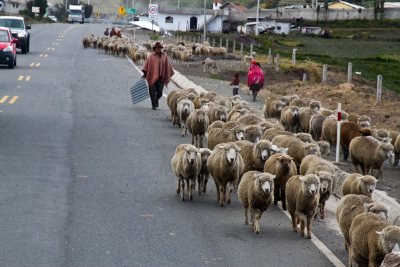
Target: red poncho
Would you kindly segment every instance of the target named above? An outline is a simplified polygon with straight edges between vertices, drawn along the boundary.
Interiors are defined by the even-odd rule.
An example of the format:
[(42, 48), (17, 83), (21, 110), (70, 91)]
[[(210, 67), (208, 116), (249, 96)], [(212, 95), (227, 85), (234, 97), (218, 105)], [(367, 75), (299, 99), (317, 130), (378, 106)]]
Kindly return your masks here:
[(264, 77), (262, 69), (257, 65), (255, 64), (251, 64), (248, 74), (248, 85), (249, 87), (256, 84), (261, 88), (264, 86)]
[(171, 77), (174, 75), (174, 71), (172, 66), (170, 63), (166, 54), (162, 53), (161, 57), (155, 54), (157, 53), (151, 53), (144, 65), (142, 71), (146, 73), (146, 79), (150, 87), (160, 78), (161, 78), (164, 85), (167, 86), (169, 82)]

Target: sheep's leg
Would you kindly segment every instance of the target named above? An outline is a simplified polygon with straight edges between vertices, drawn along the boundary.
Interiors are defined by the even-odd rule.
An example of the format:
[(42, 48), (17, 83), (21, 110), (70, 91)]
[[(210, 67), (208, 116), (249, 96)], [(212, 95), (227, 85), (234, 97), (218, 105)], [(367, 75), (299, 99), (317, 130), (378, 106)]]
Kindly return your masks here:
[(189, 200), (192, 201), (193, 197), (192, 193), (193, 191), (193, 179), (189, 178), (188, 180), (187, 178), (187, 190), (189, 194)]
[(295, 212), (291, 211), (293, 212), (290, 212), (291, 217), (292, 221), (292, 228), (293, 232), (297, 233), (297, 225), (296, 218), (297, 218), (295, 214)]
[(203, 193), (206, 193), (208, 178), (208, 177), (206, 174), (203, 180)]
[(344, 147), (345, 146), (341, 146), (342, 148), (344, 159), (346, 162), (348, 159), (349, 153), (349, 149)]
[(201, 148), (203, 147), (203, 135), (200, 135), (198, 138), (198, 147)]
[(276, 186), (274, 188), (274, 205), (276, 206), (279, 199), (279, 188), (280, 187)]
[(320, 218), (323, 219), (324, 219), (324, 213), (325, 205), (325, 201), (320, 201)]
[(185, 135), (185, 126), (183, 122), (181, 125), (181, 134), (183, 138)]
[(252, 229), (254, 229), (254, 211), (251, 207), (250, 212), (250, 218)]
[(393, 166), (394, 167), (398, 165), (400, 158), (400, 152), (395, 154), (395, 158)]
[(179, 196), (180, 193), (181, 185), (181, 179), (182, 178), (178, 177), (178, 181), (177, 185), (176, 192)]
[(217, 200), (218, 204), (220, 201), (220, 188), (218, 184), (216, 182), (216, 186)]
[(186, 180), (182, 179), (181, 186), (181, 193), (180, 191), (181, 195), (181, 200), (184, 201), (185, 201), (185, 181)]
[(229, 206), (231, 203), (231, 193), (233, 192), (234, 186), (234, 182), (229, 182), (228, 187), (228, 196), (226, 201)]
[(255, 210), (254, 215), (255, 213), (255, 218), (254, 218), (255, 220), (254, 229), (253, 229), (256, 234), (259, 234), (260, 233), (260, 229), (259, 222), (261, 215), (259, 211), (260, 210)]
[(305, 233), (305, 223), (303, 219), (300, 219), (300, 225), (301, 233), (301, 237), (304, 237), (305, 236), (304, 231)]
[(219, 203), (221, 207), (223, 207), (225, 202), (225, 196), (226, 188), (226, 184), (221, 186), (220, 185), (219, 191), (220, 189), (220, 198)]
[[(311, 223), (312, 217), (308, 217), (306, 218), (307, 222), (307, 238), (310, 239), (311, 239)], [(303, 222), (304, 224), (304, 221)]]
[(196, 146), (197, 148), (197, 141), (195, 145), (195, 137), (192, 133), (192, 140), (191, 144)]
[(248, 225), (248, 205), (245, 204), (244, 207), (244, 220), (245, 218), (244, 224), (247, 225)]
[(282, 208), (283, 210), (287, 210), (286, 205), (286, 199), (285, 190), (282, 189), (281, 192), (281, 196)]
[(198, 175), (197, 180), (197, 190), (199, 195), (201, 195), (202, 189), (203, 179), (204, 179), (202, 175)]
[(381, 166), (378, 171), (378, 176), (376, 177), (377, 179), (382, 178), (382, 166)]

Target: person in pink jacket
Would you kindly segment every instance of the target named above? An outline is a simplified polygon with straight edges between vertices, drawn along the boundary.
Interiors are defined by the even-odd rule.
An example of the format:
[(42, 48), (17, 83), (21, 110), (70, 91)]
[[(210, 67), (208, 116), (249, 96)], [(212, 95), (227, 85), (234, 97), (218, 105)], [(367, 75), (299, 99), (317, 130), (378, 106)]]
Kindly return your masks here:
[(252, 92), (253, 98), (253, 102), (257, 101), (256, 100), (257, 95), (260, 89), (262, 89), (264, 85), (264, 75), (259, 63), (253, 60), (250, 65), (249, 71), (248, 74), (248, 84), (249, 88)]

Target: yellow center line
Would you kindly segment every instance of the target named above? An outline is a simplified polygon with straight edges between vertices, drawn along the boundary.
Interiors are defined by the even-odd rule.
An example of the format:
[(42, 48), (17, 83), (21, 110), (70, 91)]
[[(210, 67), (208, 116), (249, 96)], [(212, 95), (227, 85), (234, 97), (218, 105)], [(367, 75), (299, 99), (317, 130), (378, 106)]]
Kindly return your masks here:
[(29, 81), (31, 78), (31, 76), (27, 76), (26, 79), (26, 81)]
[(0, 104), (2, 104), (10, 97), (6, 95), (7, 96), (3, 96), (0, 100)]
[(32, 67), (36, 64), (34, 63), (32, 63), (31, 62), (30, 67)]
[(37, 67), (39, 67), (41, 63), (37, 63), (36, 66)]
[(12, 97), (12, 99), (7, 103), (11, 104), (14, 104), (17, 100), (19, 97), (20, 96), (16, 96)]
[(25, 77), (21, 75), (20, 75), (18, 78), (19, 82), (20, 81)]

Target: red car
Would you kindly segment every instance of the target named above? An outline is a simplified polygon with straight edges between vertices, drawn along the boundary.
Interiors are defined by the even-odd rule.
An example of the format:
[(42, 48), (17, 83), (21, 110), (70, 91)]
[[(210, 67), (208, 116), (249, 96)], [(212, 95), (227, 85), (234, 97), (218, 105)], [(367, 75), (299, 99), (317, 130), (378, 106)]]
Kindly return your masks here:
[(0, 28), (0, 64), (7, 64), (9, 68), (13, 69), (15, 65), (16, 66), (17, 59), (16, 48), (16, 44), (18, 40), (18, 39), (12, 37), (12, 36), (11, 32), (9, 28), (1, 27)]

